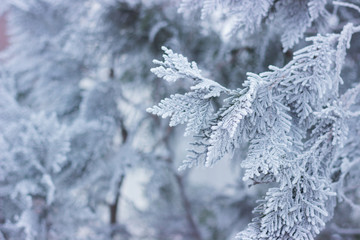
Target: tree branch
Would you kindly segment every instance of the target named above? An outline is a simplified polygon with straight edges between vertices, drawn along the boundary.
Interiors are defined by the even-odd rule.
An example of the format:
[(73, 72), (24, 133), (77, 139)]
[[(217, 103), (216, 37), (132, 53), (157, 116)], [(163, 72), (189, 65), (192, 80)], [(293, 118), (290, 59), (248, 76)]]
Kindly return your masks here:
[(112, 204), (109, 205), (110, 215), (110, 224), (116, 224), (118, 219), (117, 218), (117, 213), (118, 205), (120, 198), (121, 192), (120, 190), (124, 180), (125, 176), (126, 175), (122, 174), (117, 184), (117, 190), (115, 200)]
[(174, 173), (174, 175), (180, 191), (180, 194), (182, 202), (185, 212), (187, 221), (191, 229), (192, 235), (195, 238), (193, 239), (202, 240), (202, 238), (200, 232), (197, 227), (192, 215), (191, 206), (190, 202), (186, 194), (183, 182), (182, 176), (176, 173)]

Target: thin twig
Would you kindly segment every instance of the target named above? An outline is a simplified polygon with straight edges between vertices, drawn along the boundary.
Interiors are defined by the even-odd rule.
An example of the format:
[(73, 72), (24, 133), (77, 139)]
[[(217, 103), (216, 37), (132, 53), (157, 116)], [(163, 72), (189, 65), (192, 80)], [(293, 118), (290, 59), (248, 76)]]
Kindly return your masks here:
[(353, 9), (360, 13), (360, 7), (359, 7), (354, 4), (345, 2), (335, 1), (333, 3), (334, 5), (348, 7)]
[(191, 230), (192, 234), (196, 240), (202, 240), (202, 238), (198, 229), (193, 218), (191, 209), (191, 205), (189, 200), (186, 194), (185, 189), (183, 184), (183, 180), (181, 175), (174, 173), (180, 192), (180, 194), (185, 212), (187, 221), (189, 223)]

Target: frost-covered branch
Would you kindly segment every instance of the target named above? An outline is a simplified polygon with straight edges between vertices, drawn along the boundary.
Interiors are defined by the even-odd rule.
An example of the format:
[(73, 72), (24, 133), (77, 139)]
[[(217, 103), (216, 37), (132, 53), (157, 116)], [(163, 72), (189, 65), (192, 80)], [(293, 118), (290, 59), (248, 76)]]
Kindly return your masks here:
[[(328, 204), (336, 195), (332, 186), (331, 169), (339, 160), (337, 155), (347, 141), (348, 127), (346, 122), (349, 117), (357, 117), (357, 112), (347, 112), (349, 107), (355, 100), (354, 94), (359, 90), (355, 88), (340, 98), (338, 92), (339, 84), (343, 83), (340, 73), (345, 61), (346, 51), (350, 46), (350, 40), (353, 34), (359, 30), (349, 23), (340, 34), (332, 34), (307, 38), (313, 43), (294, 53), (294, 58), (282, 68), (270, 66), (270, 71), (257, 75), (250, 72), (242, 88), (226, 92), (228, 96), (219, 110), (210, 115), (206, 124), (198, 123), (196, 141), (190, 151), (191, 154), (182, 167), (198, 165), (202, 163), (209, 166), (228, 155), (232, 155), (240, 142), (249, 141), (248, 157), (242, 163), (245, 173), (244, 180), (251, 179), (257, 183), (271, 179), (278, 187), (270, 188), (255, 212), (259, 215), (247, 229), (238, 235), (238, 239), (313, 239), (324, 227), (329, 215), (334, 210)], [(171, 116), (170, 126), (189, 121), (185, 113), (204, 105), (189, 98), (194, 92), (183, 95), (174, 95), (162, 101), (159, 106), (152, 108), (150, 112), (166, 117)], [(167, 63), (168, 70), (161, 68), (154, 72), (167, 80), (188, 77), (195, 79), (201, 79), (195, 64), (179, 65), (175, 63)], [(182, 63), (188, 61), (175, 53), (174, 58)]]

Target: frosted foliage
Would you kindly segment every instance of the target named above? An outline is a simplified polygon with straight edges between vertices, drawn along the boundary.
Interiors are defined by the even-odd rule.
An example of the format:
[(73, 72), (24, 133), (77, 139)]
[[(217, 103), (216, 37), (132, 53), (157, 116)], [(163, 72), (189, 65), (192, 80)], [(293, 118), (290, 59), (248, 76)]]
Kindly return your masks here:
[(170, 96), (170, 98), (164, 99), (157, 105), (147, 111), (160, 116), (164, 117), (172, 116), (169, 125), (171, 126), (175, 126), (179, 124), (187, 123), (187, 127), (184, 135), (197, 134), (202, 128), (207, 126), (213, 112), (213, 108), (210, 102), (203, 97), (207, 94), (199, 91), (191, 92), (184, 95), (177, 94)]
[(293, 47), (303, 36), (306, 30), (320, 17), (327, 17), (328, 13), (325, 7), (327, 2), (326, 0), (301, 0), (297, 1), (287, 0), (276, 1), (270, 0), (228, 0), (224, 1), (214, 0), (204, 0), (200, 1), (190, 0), (183, 0), (178, 10), (185, 13), (190, 9), (196, 10), (201, 8), (201, 18), (205, 19), (218, 9), (222, 9), (224, 14), (227, 18), (232, 19), (231, 24), (234, 33), (240, 30), (250, 33), (260, 30), (264, 22), (268, 26), (275, 32), (281, 35), (281, 40), (284, 50), (284, 52)]
[[(58, 121), (55, 115), (48, 116), (44, 113), (32, 114), (29, 118), (22, 117), (10, 123), (6, 123), (6, 128), (2, 133), (2, 144), (6, 153), (2, 158), (1, 168), (2, 174), (1, 182), (12, 189), (10, 198), (16, 205), (21, 214), (16, 226), (24, 229), (26, 239), (37, 239), (40, 233), (38, 232), (36, 223), (37, 215), (32, 209), (41, 208), (52, 205), (56, 198), (56, 189), (54, 181), (63, 167), (67, 163), (67, 159), (66, 155), (69, 150), (69, 138), (65, 128)], [(17, 211), (13, 212), (9, 211), (11, 209), (5, 209), (6, 214), (18, 214)], [(2, 119), (1, 125), (5, 124)]]
[[(307, 39), (311, 44), (295, 52), (292, 60), (281, 69), (270, 65), (270, 71), (259, 74), (248, 73), (248, 77), (241, 89), (223, 91), (224, 98), (222, 106), (212, 115), (208, 125), (198, 124), (199, 132), (194, 136), (197, 140), (193, 145), (190, 155), (181, 168), (196, 166), (202, 163), (209, 167), (226, 156), (233, 155), (235, 150), (240, 147), (240, 142), (248, 141), (249, 145), (247, 156), (240, 165), (245, 169), (244, 180), (250, 180), (255, 184), (272, 182), (277, 186), (269, 189), (254, 211), (257, 215), (247, 229), (237, 235), (237, 239), (314, 239), (325, 226), (334, 210), (334, 203), (338, 182), (331, 173), (335, 172), (348, 161), (345, 156), (339, 156), (345, 145), (351, 138), (348, 130), (353, 118), (359, 114), (349, 112), (354, 101), (343, 100), (349, 93), (339, 96), (339, 84), (343, 83), (340, 74), (346, 54), (346, 49), (350, 47), (351, 36), (360, 29), (348, 23), (340, 34), (319, 35)], [(185, 113), (197, 107), (187, 103), (190, 99), (174, 97), (163, 100), (158, 107), (154, 107), (151, 112), (165, 117), (173, 116), (169, 125), (183, 123), (187, 120), (177, 121), (173, 117)], [(322, 6), (326, 3), (311, 1), (311, 17), (315, 18), (321, 13), (314, 10), (317, 4)], [(306, 2), (298, 1), (297, 11), (302, 6), (307, 7)], [(293, 7), (286, 6), (280, 1), (278, 8), (288, 9)], [(168, 80), (173, 77), (163, 74), (156, 74)], [(298, 16), (301, 21), (309, 21), (307, 16)], [(181, 69), (177, 68), (172, 75), (177, 77)], [(295, 34), (286, 30), (288, 34), (301, 36), (302, 30)], [(294, 24), (300, 24), (295, 19), (296, 15), (289, 13), (294, 19)], [(289, 46), (293, 45), (295, 40), (287, 40)], [(193, 104), (201, 106), (201, 102), (192, 101)], [(348, 174), (348, 171), (343, 169), (340, 174)], [(350, 91), (357, 95), (356, 89)], [(342, 193), (344, 199), (350, 200)], [(301, 10), (296, 13), (302, 14)]]
[(276, 18), (275, 25), (280, 24), (286, 21), (286, 25), (279, 25), (283, 27), (279, 28), (284, 32), (281, 36), (281, 41), (284, 47), (285, 51), (293, 46), (303, 35), (306, 30), (311, 24), (311, 19), (310, 15), (307, 10), (308, 10), (307, 1), (291, 1), (285, 0), (287, 1), (279, 2), (276, 6), (277, 11), (275, 16)]
[(171, 116), (170, 126), (175, 126), (179, 124), (187, 122), (187, 127), (184, 135), (196, 134), (198, 133), (209, 124), (213, 110), (211, 103), (211, 98), (220, 96), (221, 93), (228, 91), (227, 89), (215, 82), (202, 76), (195, 62), (189, 63), (187, 59), (182, 55), (173, 53), (172, 51), (164, 47), (162, 48), (165, 52), (164, 56), (164, 62), (156, 61), (153, 62), (161, 66), (154, 68), (150, 70), (159, 77), (163, 78), (168, 81), (173, 82), (179, 79), (190, 79), (195, 83), (191, 88), (192, 91), (184, 95), (177, 94), (163, 100), (157, 106), (147, 109), (148, 112), (164, 117)]
[[(227, 0), (223, 1), (215, 0), (207, 0), (197, 1), (187, 0), (183, 0), (179, 8), (179, 12), (184, 12), (184, 13), (195, 6), (201, 8), (201, 18), (204, 19), (212, 13), (219, 8), (222, 8), (226, 14), (235, 18), (234, 29), (243, 28), (247, 31), (251, 32), (258, 28), (262, 20), (267, 14), (270, 8), (273, 3), (273, 0), (258, 0), (254, 1), (248, 0), (241, 1), (233, 0)], [(257, 9), (257, 12), (253, 11), (253, 9)], [(200, 2), (196, 4), (195, 2)]]
[(202, 76), (200, 71), (197, 66), (196, 62), (188, 62), (187, 58), (179, 54), (174, 53), (170, 50), (165, 47), (163, 47), (165, 54), (163, 55), (164, 59), (164, 62), (154, 60), (154, 63), (160, 65), (159, 67), (153, 68), (150, 70), (159, 77), (171, 82), (183, 78), (193, 80), (196, 84), (190, 88), (193, 90), (204, 90), (208, 92), (203, 98), (217, 97), (224, 91), (228, 90), (215, 82)]
[[(37, 115), (33, 115), (28, 119), (18, 119), (18, 122), (14, 122), (13, 124), (7, 125), (7, 130), (4, 131), (4, 138), (7, 139), (9, 148), (12, 153), (9, 162), (13, 161), (14, 163), (19, 164), (16, 168), (27, 168), (32, 169), (29, 173), (29, 178), (34, 177), (30, 174), (41, 174), (38, 176), (45, 176), (45, 182), (49, 182), (48, 178), (48, 174), (55, 174), (60, 171), (66, 162), (66, 155), (69, 150), (69, 139), (65, 128), (58, 123), (55, 115), (46, 116), (43, 112)], [(53, 127), (57, 129), (57, 131), (52, 131)]]
[(229, 239), (252, 240), (303, 240), (358, 239), (360, 226), (359, 166), (360, 162), (360, 62), (360, 8), (359, 1), (300, 0), (0, 0), (0, 43), (6, 35), (8, 44), (0, 56), (0, 240), (221, 240)]

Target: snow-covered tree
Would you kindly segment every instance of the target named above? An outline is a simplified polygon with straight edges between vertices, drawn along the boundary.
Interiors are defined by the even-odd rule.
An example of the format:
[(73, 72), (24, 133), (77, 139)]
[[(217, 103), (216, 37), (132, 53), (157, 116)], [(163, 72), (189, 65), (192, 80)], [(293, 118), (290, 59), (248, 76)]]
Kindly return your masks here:
[[(287, 0), (200, 0), (5, 0), (0, 3), (0, 13), (6, 12), (10, 45), (1, 55), (0, 110), (0, 239), (52, 240), (57, 239), (143, 239), (156, 240), (281, 239), (353, 239), (358, 232), (359, 206), (358, 184), (359, 94), (360, 89), (358, 85), (360, 48), (359, 31), (360, 8), (357, 3), (316, 0), (291, 1)], [(202, 184), (197, 181), (199, 173), (195, 167), (208, 166), (218, 170), (217, 163), (228, 161), (227, 170), (219, 170), (219, 176), (233, 174), (231, 186), (212, 186), (223, 181), (207, 174), (208, 181)], [(144, 178), (139, 199), (129, 198), (128, 192), (139, 173)], [(162, 120), (152, 114), (171, 119)]]
[[(269, 71), (258, 74), (250, 73), (240, 89), (229, 89), (208, 78), (203, 77), (195, 62), (190, 62), (184, 57), (164, 47), (164, 61), (153, 61), (161, 66), (151, 69), (157, 76), (173, 83), (180, 79), (193, 81), (190, 91), (182, 95), (176, 94), (161, 101), (158, 106), (147, 109), (151, 113), (164, 117), (171, 117), (170, 126), (187, 123), (185, 135), (192, 134), (196, 138), (181, 169), (199, 165), (212, 166), (218, 161), (227, 157), (232, 158), (236, 149), (244, 142), (249, 143), (247, 156), (240, 165), (245, 169), (243, 180), (249, 180), (256, 184), (272, 184), (254, 211), (256, 216), (245, 230), (236, 235), (238, 239), (314, 239), (324, 227), (333, 214), (337, 196), (339, 201), (346, 201), (353, 207), (358, 208), (357, 199), (349, 199), (343, 192), (344, 185), (342, 179), (350, 177), (347, 169), (357, 164), (357, 157), (347, 155), (349, 146), (350, 152), (357, 151), (358, 145), (351, 139), (358, 138), (357, 131), (348, 132), (358, 115), (357, 85), (343, 93), (339, 92), (339, 85), (345, 83), (340, 74), (346, 59), (346, 51), (349, 47), (352, 35), (360, 31), (360, 27), (347, 22), (340, 32), (314, 36), (306, 39), (312, 43), (294, 52), (293, 59), (282, 68), (270, 66)], [(260, 25), (263, 16), (269, 17), (268, 25), (276, 21), (278, 15), (283, 23), (277, 27), (285, 26), (281, 39), (285, 52), (294, 45), (313, 21), (325, 12), (326, 1), (278, 1), (268, 15), (272, 1), (203, 1), (202, 18), (215, 7), (220, 6), (225, 7), (227, 14), (236, 16), (235, 27), (253, 31), (253, 25)], [(224, 96), (223, 104), (215, 110), (212, 103), (220, 95)], [(336, 5), (350, 7), (360, 12), (357, 6), (349, 3), (335, 2)], [(192, 1), (184, 1), (181, 10), (185, 8)], [(248, 12), (253, 8), (259, 9), (256, 14)], [(288, 17), (283, 11), (296, 13)]]

